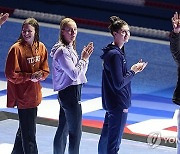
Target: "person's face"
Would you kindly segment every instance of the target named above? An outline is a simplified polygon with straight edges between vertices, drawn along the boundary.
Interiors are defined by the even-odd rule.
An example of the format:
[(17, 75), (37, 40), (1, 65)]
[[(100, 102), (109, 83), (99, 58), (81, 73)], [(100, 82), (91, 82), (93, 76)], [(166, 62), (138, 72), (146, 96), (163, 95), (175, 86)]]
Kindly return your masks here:
[(130, 37), (130, 30), (128, 25), (123, 25), (121, 29), (119, 30), (117, 31), (119, 32), (115, 32), (115, 39), (118, 41), (116, 42), (124, 43), (128, 42), (128, 41)]
[(75, 22), (70, 22), (62, 29), (61, 33), (62, 31), (62, 35), (67, 43), (69, 44), (73, 42), (74, 41), (75, 41), (77, 34), (77, 26)]
[(35, 28), (32, 26), (28, 24), (25, 24), (22, 29), (22, 36), (25, 41), (29, 44), (32, 45), (32, 44), (34, 40), (35, 32)]

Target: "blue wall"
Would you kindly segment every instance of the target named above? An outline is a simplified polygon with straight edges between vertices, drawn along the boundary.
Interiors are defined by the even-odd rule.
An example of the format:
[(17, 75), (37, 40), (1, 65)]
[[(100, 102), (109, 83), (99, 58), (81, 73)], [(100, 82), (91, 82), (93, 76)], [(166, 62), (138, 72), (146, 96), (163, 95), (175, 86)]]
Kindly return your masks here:
[[(0, 6), (2, 6), (12, 8), (16, 8), (20, 9), (36, 11), (56, 14), (68, 16), (73, 17), (77, 17), (81, 18), (101, 21), (108, 22), (109, 17), (113, 15), (116, 15), (125, 20), (131, 25), (134, 26), (138, 26), (142, 27), (159, 29), (164, 30), (168, 30), (168, 32), (171, 28), (171, 20), (170, 20), (174, 12), (179, 10), (167, 9), (163, 8), (147, 7), (129, 5), (125, 5), (116, 3), (104, 2), (96, 0), (85, 0), (87, 1), (79, 0), (6, 0), (4, 1), (0, 1)], [(169, 3), (176, 4), (174, 3), (178, 1), (166, 1)], [(162, 2), (164, 1), (158, 0)]]

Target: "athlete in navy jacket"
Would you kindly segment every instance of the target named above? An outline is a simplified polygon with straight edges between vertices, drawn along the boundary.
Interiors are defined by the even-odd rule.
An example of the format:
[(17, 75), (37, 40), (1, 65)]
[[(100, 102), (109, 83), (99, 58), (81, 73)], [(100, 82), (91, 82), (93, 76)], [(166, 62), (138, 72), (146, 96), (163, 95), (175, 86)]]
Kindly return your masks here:
[(124, 51), (117, 46), (112, 44), (110, 44), (105, 48), (103, 49), (104, 53), (101, 57), (103, 60), (103, 72), (102, 77), (103, 75), (102, 82), (102, 90), (103, 108), (106, 110), (110, 111), (119, 106), (122, 109), (127, 109), (130, 107), (131, 103), (131, 82), (130, 82), (133, 77), (135, 73), (133, 70), (128, 71), (127, 68), (126, 62), (125, 55)]
[(103, 107), (106, 111), (104, 122), (98, 146), (98, 154), (116, 154), (118, 153), (124, 128), (126, 123), (128, 110), (131, 104), (131, 81), (133, 77), (136, 73), (140, 72), (146, 67), (147, 63), (140, 61), (136, 64), (133, 65), (129, 71), (127, 70), (126, 57), (124, 51), (124, 43), (128, 42), (130, 35), (129, 27), (127, 23), (116, 16), (112, 16), (110, 19), (111, 24), (109, 27), (111, 33), (114, 39), (113, 42), (108, 45), (103, 50), (103, 54), (101, 57), (103, 61), (102, 84), (102, 101)]

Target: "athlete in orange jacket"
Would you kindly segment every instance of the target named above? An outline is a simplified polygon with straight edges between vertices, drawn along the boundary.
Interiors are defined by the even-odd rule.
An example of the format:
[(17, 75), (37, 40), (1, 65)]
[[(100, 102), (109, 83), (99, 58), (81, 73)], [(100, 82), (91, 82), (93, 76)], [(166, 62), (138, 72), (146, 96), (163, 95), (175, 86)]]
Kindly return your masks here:
[(8, 80), (7, 83), (7, 107), (12, 107), (16, 106), (20, 109), (23, 109), (37, 107), (40, 103), (42, 98), (40, 81), (36, 82), (31, 81), (31, 76), (32, 78), (33, 73), (38, 72), (42, 74), (42, 76), (40, 80), (44, 80), (48, 75), (49, 73), (48, 60), (47, 62), (48, 54), (46, 48), (43, 43), (39, 42), (39, 48), (40, 49), (36, 50), (36, 45), (33, 45), (32, 48), (26, 43), (24, 42), (17, 42), (10, 48), (7, 59), (6, 64), (5, 74)]
[(19, 153), (28, 154), (38, 154), (38, 151), (36, 141), (36, 125), (37, 111), (37, 107), (40, 103), (42, 99), (41, 88), (40, 81), (44, 80), (48, 76), (49, 72), (48, 61), (48, 53), (46, 48), (44, 44), (39, 41), (39, 25), (37, 21), (33, 18), (28, 18), (23, 22), (21, 33), (16, 43), (12, 45), (8, 53), (5, 70), (5, 74), (7, 78), (7, 107), (13, 107), (17, 106), (18, 110), (19, 122), (19, 128), (17, 132), (12, 154), (21, 154)]

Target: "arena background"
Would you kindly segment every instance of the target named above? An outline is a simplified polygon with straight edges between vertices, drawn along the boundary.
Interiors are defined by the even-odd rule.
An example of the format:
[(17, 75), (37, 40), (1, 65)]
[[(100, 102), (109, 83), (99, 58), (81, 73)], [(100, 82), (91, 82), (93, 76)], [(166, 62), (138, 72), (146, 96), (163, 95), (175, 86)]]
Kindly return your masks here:
[[(176, 83), (177, 77), (176, 65), (170, 53), (168, 35), (172, 29), (171, 18), (175, 11), (179, 11), (180, 6), (177, 1), (160, 0), (156, 1), (142, 0), (137, 0), (133, 1), (129, 0), (125, 1), (121, 0), (117, 1), (103, 1), (98, 0), (94, 1), (78, 1), (63, 0), (59, 1), (55, 0), (8, 0), (4, 1), (0, 1), (0, 12), (10, 12), (10, 19), (0, 28), (0, 81), (1, 79), (0, 92), (1, 101), (0, 110), (0, 119), (2, 123), (0, 129), (6, 131), (5, 125), (10, 129), (11, 121), (9, 127), (5, 119), (17, 119), (17, 115), (12, 113), (16, 113), (16, 110), (10, 110), (5, 107), (5, 99), (6, 93), (4, 71), (5, 61), (9, 47), (14, 43), (20, 34), (22, 19), (33, 16), (40, 21), (40, 40), (45, 43), (49, 53), (51, 48), (58, 38), (59, 32), (59, 22), (62, 17), (66, 16), (71, 17), (76, 20), (79, 26), (77, 40), (77, 50), (80, 54), (82, 47), (90, 41), (94, 42), (95, 49), (90, 61), (89, 69), (87, 73), (88, 83), (83, 87), (82, 101), (86, 104), (88, 100), (92, 100), (101, 97), (101, 80), (102, 62), (100, 58), (102, 48), (113, 39), (107, 31), (108, 19), (111, 15), (116, 15), (127, 21), (131, 27), (131, 38), (125, 47), (128, 63), (128, 67), (137, 62), (141, 58), (149, 63), (147, 67), (142, 73), (136, 75), (132, 81), (132, 106), (129, 112), (128, 120), (124, 138), (146, 142), (146, 138), (141, 137), (148, 134), (142, 132), (149, 128), (153, 128), (159, 131), (160, 127), (164, 131), (170, 131), (170, 135), (176, 136), (177, 129), (174, 120), (177, 106), (172, 103), (171, 98)], [(83, 130), (91, 133), (99, 134), (104, 117), (104, 112), (101, 108), (94, 111), (83, 113)], [(42, 115), (46, 120), (39, 119), (37, 123), (49, 125), (57, 126), (57, 117), (49, 119), (50, 110)], [(43, 97), (43, 101), (53, 106), (52, 102), (57, 101), (55, 93), (43, 91), (46, 96)], [(41, 84), (45, 88), (52, 89), (51, 73), (47, 80)], [(131, 126), (137, 126), (138, 130), (132, 133)], [(4, 143), (5, 137), (0, 134), (0, 142)], [(175, 148), (175, 143), (171, 144), (161, 143)], [(49, 56), (49, 65), (51, 70), (51, 64), (52, 60)], [(47, 111), (47, 107), (39, 110), (40, 114), (42, 110)], [(154, 123), (153, 119), (160, 120)], [(141, 131), (142, 135), (139, 135), (139, 131)], [(54, 110), (54, 115), (57, 115)], [(142, 126), (145, 129), (141, 130)], [(156, 128), (153, 127), (155, 124)]]

